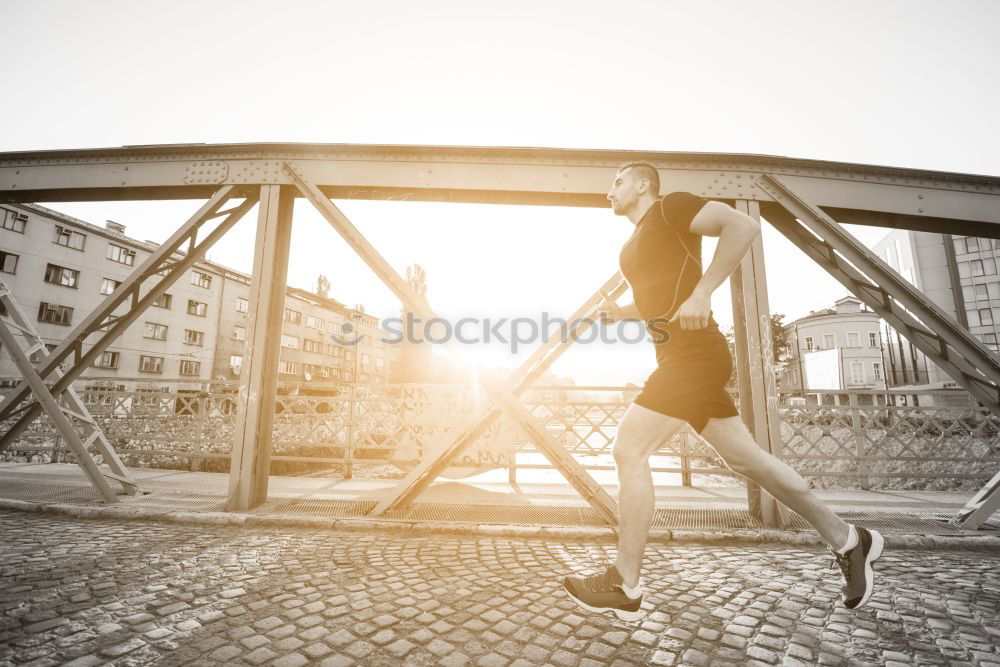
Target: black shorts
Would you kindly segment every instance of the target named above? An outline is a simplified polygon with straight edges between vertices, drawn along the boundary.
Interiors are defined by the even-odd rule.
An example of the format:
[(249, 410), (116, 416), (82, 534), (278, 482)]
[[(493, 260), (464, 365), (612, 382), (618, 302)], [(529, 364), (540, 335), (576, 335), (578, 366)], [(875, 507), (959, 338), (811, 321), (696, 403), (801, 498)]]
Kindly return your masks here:
[(658, 367), (648, 377), (642, 390), (634, 402), (656, 412), (686, 421), (699, 433), (704, 430), (709, 418), (722, 418), (738, 416), (737, 408), (725, 387), (733, 370), (728, 344), (724, 336), (716, 331), (681, 332), (666, 344), (657, 348)]

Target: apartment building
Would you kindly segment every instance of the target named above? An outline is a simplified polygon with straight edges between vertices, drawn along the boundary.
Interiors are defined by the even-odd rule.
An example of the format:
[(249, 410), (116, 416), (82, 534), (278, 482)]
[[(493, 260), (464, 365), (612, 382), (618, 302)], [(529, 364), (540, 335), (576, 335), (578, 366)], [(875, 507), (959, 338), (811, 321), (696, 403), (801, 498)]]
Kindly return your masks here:
[(857, 297), (849, 296), (836, 301), (833, 307), (811, 313), (784, 326), (790, 341), (789, 357), (779, 365), (778, 386), (780, 393), (801, 396), (820, 391), (886, 389), (885, 363), (878, 315), (864, 306)]
[[(1000, 259), (1000, 240), (894, 229), (872, 248), (876, 253), (934, 303), (996, 353), (1000, 334), (1000, 275), (997, 270)], [(924, 389), (957, 388), (958, 384), (891, 327), (886, 332), (889, 385), (893, 387)]]
[[(83, 373), (83, 377), (119, 379), (130, 389), (156, 387), (167, 382), (182, 389), (196, 389), (211, 381), (234, 380), (238, 375), (247, 338), (250, 275), (204, 260), (187, 272)], [(40, 335), (51, 350), (157, 248), (155, 243), (138, 241), (125, 235), (125, 227), (109, 220), (103, 228), (34, 204), (4, 204), (0, 206), (0, 271), (20, 306), (32, 319)], [(280, 359), (280, 380), (293, 383), (346, 382), (382, 383), (388, 381), (388, 351), (376, 319), (330, 298), (326, 298), (290, 287), (286, 293), (286, 311)], [(18, 373), (7, 351), (0, 349), (0, 381), (9, 386), (18, 382)], [(115, 314), (126, 312), (126, 303)]]

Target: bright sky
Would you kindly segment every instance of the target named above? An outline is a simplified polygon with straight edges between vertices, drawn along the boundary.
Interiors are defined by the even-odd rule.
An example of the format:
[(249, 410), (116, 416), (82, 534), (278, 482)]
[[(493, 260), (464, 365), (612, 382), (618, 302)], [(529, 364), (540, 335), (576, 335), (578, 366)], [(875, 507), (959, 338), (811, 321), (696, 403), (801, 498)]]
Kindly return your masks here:
[[(532, 146), (753, 153), (1000, 175), (1000, 103), (995, 68), (1000, 59), (1000, 4), (990, 0), (947, 3), (919, 0), (863, 2), (457, 2), (85, 2), (0, 0), (0, 21), (4, 26), (0, 151), (174, 143), (302, 142)], [(445, 317), (566, 316), (617, 268), (618, 249), (633, 227), (607, 210), (358, 202), (342, 202), (342, 208), (401, 274), (415, 261), (427, 269), (430, 301)], [(307, 205), (297, 205), (289, 283), (311, 289), (319, 272), (332, 279), (331, 296), (380, 316), (395, 316), (399, 304)], [(764, 234), (772, 310), (793, 318), (827, 306), (847, 292), (767, 227)], [(653, 366), (652, 348), (645, 345), (578, 345), (553, 369), (584, 384), (640, 382)], [(98, 224), (113, 218), (139, 239), (163, 240), (199, 205), (195, 202), (53, 204), (54, 208)], [(254, 217), (250, 216), (210, 252), (211, 260), (249, 271)], [(480, 346), (469, 352), (490, 366), (516, 363), (505, 349)], [(732, 325), (727, 286), (720, 288), (713, 306), (722, 325)], [(869, 244), (881, 237), (881, 230), (854, 229)]]

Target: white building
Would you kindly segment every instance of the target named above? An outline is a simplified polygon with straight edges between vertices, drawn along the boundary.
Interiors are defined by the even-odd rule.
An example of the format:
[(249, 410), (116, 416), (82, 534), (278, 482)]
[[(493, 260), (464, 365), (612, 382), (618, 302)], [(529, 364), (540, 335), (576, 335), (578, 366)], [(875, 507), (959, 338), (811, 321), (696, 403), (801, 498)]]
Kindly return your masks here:
[(789, 335), (790, 345), (787, 359), (779, 366), (778, 383), (779, 393), (797, 396), (807, 396), (811, 393), (853, 390), (886, 389), (885, 370), (880, 333), (880, 317), (865, 307), (859, 299), (849, 295), (837, 301), (834, 307), (811, 313), (788, 324), (784, 328)]

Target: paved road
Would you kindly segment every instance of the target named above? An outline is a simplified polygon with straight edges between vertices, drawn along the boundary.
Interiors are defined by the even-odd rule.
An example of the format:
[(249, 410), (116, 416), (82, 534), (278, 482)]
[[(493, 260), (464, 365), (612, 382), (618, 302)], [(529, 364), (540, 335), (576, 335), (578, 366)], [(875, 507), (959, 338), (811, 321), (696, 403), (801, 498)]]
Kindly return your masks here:
[(837, 605), (839, 571), (828, 569), (830, 559), (821, 551), (789, 547), (683, 545), (650, 547), (645, 619), (632, 625), (578, 611), (561, 593), (558, 576), (575, 567), (591, 566), (612, 556), (613, 546), (453, 536), (408, 538), (395, 534), (333, 533), (306, 530), (79, 520), (49, 515), (0, 510), (0, 664), (54, 665), (68, 660), (77, 665), (198, 664), (448, 665), (747, 664), (1000, 664), (1000, 554), (911, 551), (888, 553), (881, 562), (881, 580), (869, 608), (853, 613)]

